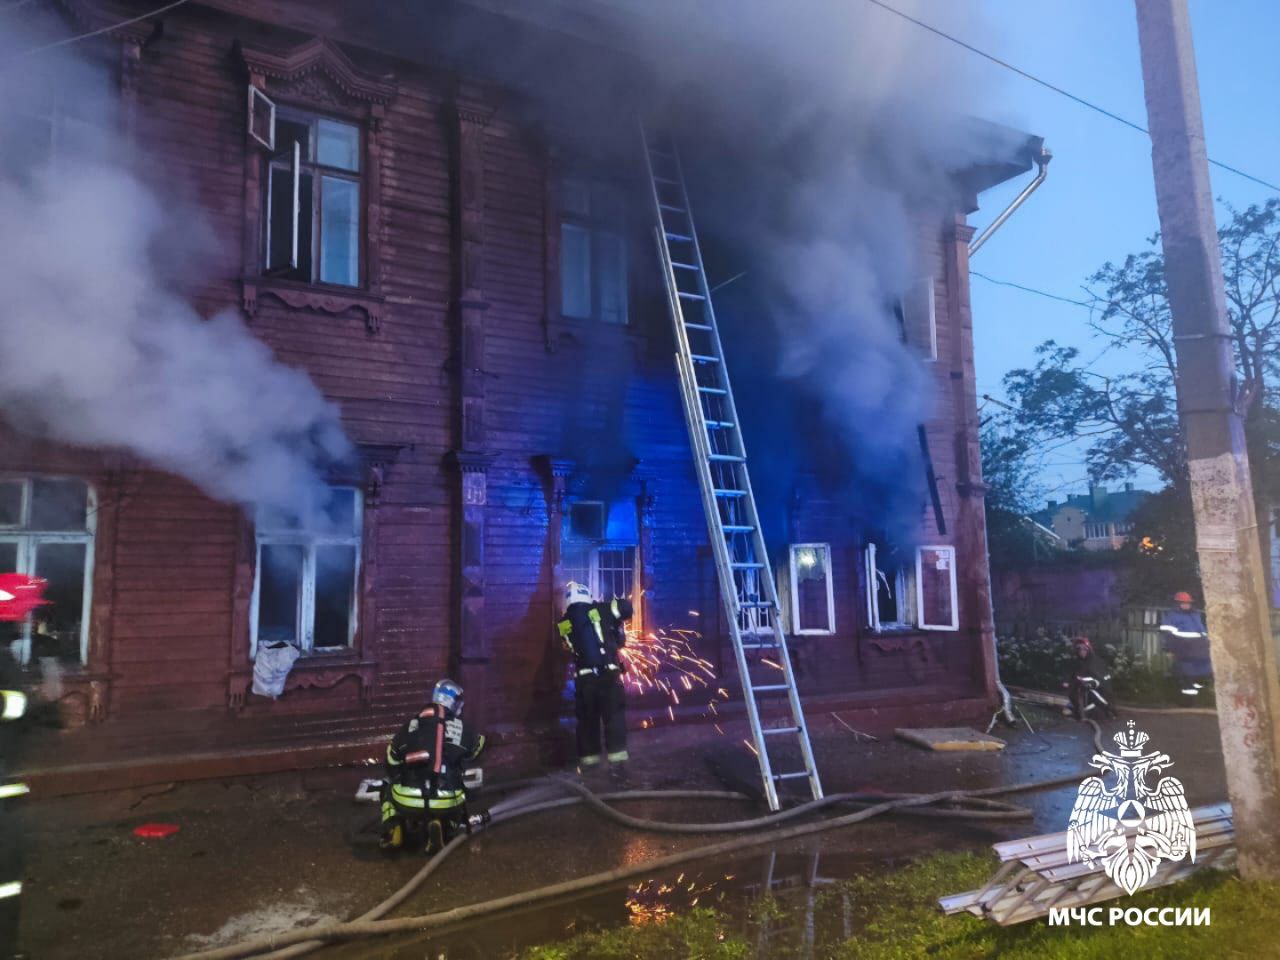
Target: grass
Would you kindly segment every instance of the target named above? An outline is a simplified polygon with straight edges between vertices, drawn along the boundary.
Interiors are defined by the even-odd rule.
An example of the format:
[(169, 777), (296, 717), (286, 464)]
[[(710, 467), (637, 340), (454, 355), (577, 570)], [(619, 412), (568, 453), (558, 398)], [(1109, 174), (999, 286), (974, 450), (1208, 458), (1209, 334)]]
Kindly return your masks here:
[[(818, 914), (839, 915), (845, 902), (852, 902), (855, 936), (821, 941), (813, 957), (829, 960), (1107, 960), (1118, 957), (1199, 960), (1203, 957), (1264, 957), (1276, 955), (1276, 928), (1280, 921), (1280, 883), (1245, 883), (1232, 875), (1209, 871), (1176, 885), (1102, 904), (1138, 908), (1173, 906), (1211, 908), (1212, 925), (1207, 927), (1050, 927), (1044, 918), (1005, 929), (967, 914), (947, 918), (937, 909), (937, 897), (979, 887), (994, 870), (994, 859), (968, 852), (934, 855), (891, 873), (869, 875), (821, 889)], [(524, 960), (769, 960), (800, 955), (776, 940), (768, 953), (756, 953), (756, 928), (765, 915), (774, 925), (801, 922), (800, 905), (778, 899), (762, 912), (757, 905), (747, 916), (734, 918), (718, 910), (698, 909), (670, 916), (665, 922), (584, 933), (561, 943), (533, 948), (523, 955)]]

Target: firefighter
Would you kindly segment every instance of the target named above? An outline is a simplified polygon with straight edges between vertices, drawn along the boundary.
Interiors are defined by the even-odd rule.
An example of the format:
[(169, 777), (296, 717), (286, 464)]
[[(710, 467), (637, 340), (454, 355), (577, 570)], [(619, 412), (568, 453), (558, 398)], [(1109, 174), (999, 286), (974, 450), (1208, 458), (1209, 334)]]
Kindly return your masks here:
[(1088, 637), (1078, 636), (1071, 639), (1072, 651), (1068, 680), (1062, 684), (1068, 691), (1069, 707), (1063, 711), (1064, 715), (1073, 716), (1077, 719), (1083, 719), (1097, 706), (1101, 706), (1101, 712), (1110, 717), (1115, 717), (1115, 712), (1110, 703), (1110, 672), (1103, 660), (1095, 651)]
[(464, 768), (480, 755), (486, 739), (467, 727), (462, 720), (463, 689), (452, 680), (442, 679), (434, 687), (431, 704), (403, 726), (389, 744), (386, 759), (387, 776), (382, 790), (381, 803), (383, 828), (380, 844), (384, 850), (394, 850), (404, 846), (407, 821), (411, 819), (425, 822), (427, 836), (426, 849), (428, 854), (438, 853), (458, 829), (469, 825), (464, 784)]
[(1173, 675), (1185, 697), (1195, 697), (1213, 679), (1207, 631), (1202, 615), (1193, 608), (1193, 598), (1188, 592), (1180, 591), (1173, 595), (1175, 608), (1164, 612), (1160, 626), (1164, 649), (1171, 659)]
[(622, 764), (628, 760), (622, 663), (619, 658), (626, 641), (625, 625), (633, 615), (633, 607), (629, 599), (615, 598), (608, 602), (594, 602), (589, 590), (582, 584), (572, 581), (566, 584), (564, 617), (558, 622), (558, 630), (564, 645), (574, 656), (576, 731), (579, 764), (583, 767), (597, 767), (601, 761), (601, 727), (603, 723), (605, 747), (610, 764)]

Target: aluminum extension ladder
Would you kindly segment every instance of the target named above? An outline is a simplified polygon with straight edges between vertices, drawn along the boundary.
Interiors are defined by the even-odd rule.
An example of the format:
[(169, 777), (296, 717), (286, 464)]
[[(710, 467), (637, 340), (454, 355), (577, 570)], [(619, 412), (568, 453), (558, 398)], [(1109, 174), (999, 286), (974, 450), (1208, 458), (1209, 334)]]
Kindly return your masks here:
[[(814, 800), (823, 795), (779, 613), (779, 602), (749, 479), (745, 449), (678, 153), (671, 137), (656, 140), (641, 130), (656, 219), (656, 234), (677, 346), (676, 361), (684, 408), (707, 521), (753, 741), (770, 810), (779, 810), (779, 785), (786, 781), (804, 779)], [(760, 701), (781, 695), (787, 698), (790, 717), (780, 726), (761, 726)], [(794, 737), (803, 766), (776, 772), (771, 753)]]

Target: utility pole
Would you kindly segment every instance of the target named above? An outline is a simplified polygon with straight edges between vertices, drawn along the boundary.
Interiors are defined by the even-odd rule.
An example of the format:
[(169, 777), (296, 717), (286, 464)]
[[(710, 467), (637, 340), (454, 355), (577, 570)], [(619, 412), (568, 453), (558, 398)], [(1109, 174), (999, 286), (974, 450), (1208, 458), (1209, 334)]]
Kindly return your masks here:
[(1217, 710), (1229, 796), (1232, 803), (1241, 875), (1253, 879), (1280, 879), (1280, 689), (1242, 418), (1236, 407), (1237, 388), (1188, 11), (1186, 0), (1135, 0), (1162, 242), (1177, 359), (1177, 403), (1188, 452), (1189, 476), (1217, 696)]

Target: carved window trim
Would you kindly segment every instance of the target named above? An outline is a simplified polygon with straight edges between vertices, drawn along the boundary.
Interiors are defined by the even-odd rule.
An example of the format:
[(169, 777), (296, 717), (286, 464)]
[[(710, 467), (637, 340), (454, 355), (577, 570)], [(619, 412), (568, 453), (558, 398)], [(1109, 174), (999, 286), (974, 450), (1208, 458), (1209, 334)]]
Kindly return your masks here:
[(243, 310), (252, 323), (260, 300), (268, 296), (292, 308), (338, 315), (354, 309), (363, 315), (369, 334), (379, 332), (385, 304), (381, 258), (382, 206), (381, 134), (387, 106), (395, 97), (398, 89), (394, 75), (375, 75), (361, 69), (331, 41), (317, 37), (283, 54), (237, 44), (236, 53), (251, 84), (277, 104), (358, 124), (362, 134), (362, 282), (359, 288), (262, 277), (263, 245), (263, 185), (270, 160), (245, 127), (245, 157), (242, 278)]

